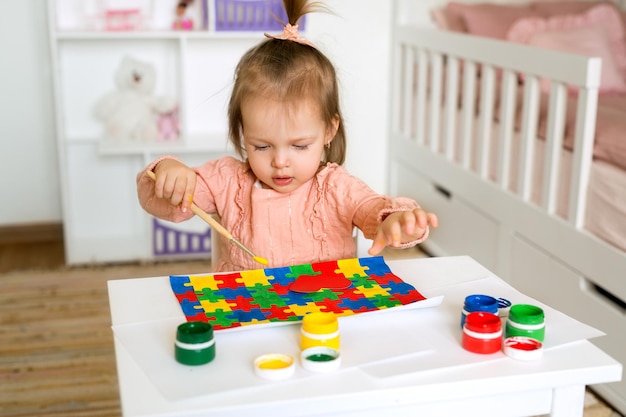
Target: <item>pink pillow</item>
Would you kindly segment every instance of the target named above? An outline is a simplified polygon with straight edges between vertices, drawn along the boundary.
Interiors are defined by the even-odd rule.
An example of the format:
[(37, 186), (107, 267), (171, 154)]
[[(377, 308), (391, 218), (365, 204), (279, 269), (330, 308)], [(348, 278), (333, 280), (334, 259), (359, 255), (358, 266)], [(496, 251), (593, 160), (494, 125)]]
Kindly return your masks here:
[(447, 22), (446, 12), (444, 7), (435, 7), (430, 10), (430, 15), (431, 19), (435, 24), (436, 27), (443, 30), (451, 30)]
[(537, 12), (533, 11), (530, 5), (508, 5), (484, 3), (472, 4), (466, 4), (454, 2), (449, 2), (446, 7), (446, 15), (448, 23), (453, 25), (458, 28), (466, 28), (465, 32), (476, 35), (505, 40), (509, 27), (516, 21), (524, 17), (539, 16)]
[[(626, 46), (624, 26), (618, 11), (611, 5), (602, 4), (592, 8), (581, 14), (573, 15), (556, 16), (549, 18), (528, 18), (517, 21), (509, 30), (506, 38), (512, 41), (546, 47), (551, 44), (553, 49), (593, 56), (599, 56), (603, 58), (602, 81), (601, 90), (616, 91), (620, 89), (621, 83), (625, 83), (626, 65)], [(537, 40), (533, 40), (541, 32), (552, 33), (553, 39), (546, 39), (543, 35)], [(576, 29), (590, 28), (592, 30), (582, 32), (576, 31)], [(555, 35), (556, 32), (569, 32), (573, 33)], [(581, 38), (581, 34), (591, 36), (587, 39)]]
[[(554, 31), (538, 32), (532, 36), (528, 43), (529, 45), (551, 49), (583, 55), (596, 56), (602, 58), (602, 66), (600, 86), (599, 91), (603, 93), (615, 92), (622, 93), (626, 92), (626, 81), (622, 78), (622, 74), (613, 57), (612, 53), (605, 30), (599, 25), (592, 26), (560, 31)], [(547, 92), (549, 89), (546, 85), (542, 85), (542, 89)]]
[(467, 33), (467, 28), (464, 21), (463, 16), (463, 12), (467, 5), (460, 3), (452, 2), (448, 2), (443, 10), (443, 15), (445, 16), (445, 20), (446, 30), (449, 30), (458, 32)]
[(561, 15), (578, 14), (582, 13), (593, 7), (604, 4), (613, 6), (611, 2), (605, 1), (578, 1), (574, 0), (566, 1), (557, 0), (559, 1), (537, 1), (532, 4), (532, 8), (544, 17), (548, 17)]

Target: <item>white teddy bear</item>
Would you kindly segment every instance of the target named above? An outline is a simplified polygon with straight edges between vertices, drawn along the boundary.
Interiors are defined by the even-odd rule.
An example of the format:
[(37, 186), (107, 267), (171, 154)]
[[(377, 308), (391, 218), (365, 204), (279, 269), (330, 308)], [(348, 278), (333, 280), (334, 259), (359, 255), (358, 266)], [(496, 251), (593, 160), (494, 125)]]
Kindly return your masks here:
[(157, 97), (153, 95), (155, 86), (156, 70), (152, 64), (126, 56), (122, 60), (113, 78), (118, 89), (107, 94), (96, 103), (94, 110), (94, 116), (104, 124), (108, 138), (119, 140), (128, 140), (151, 141), (156, 140), (159, 134), (157, 121), (160, 115), (175, 111), (177, 104), (173, 97)]

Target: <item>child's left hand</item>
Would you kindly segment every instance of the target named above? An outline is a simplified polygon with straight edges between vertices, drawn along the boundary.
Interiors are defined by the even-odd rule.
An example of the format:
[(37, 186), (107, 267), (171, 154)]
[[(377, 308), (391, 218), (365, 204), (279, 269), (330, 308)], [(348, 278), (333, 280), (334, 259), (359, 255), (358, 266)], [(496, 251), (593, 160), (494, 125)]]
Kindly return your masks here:
[(372, 245), (368, 252), (372, 256), (378, 255), (383, 250), (385, 246), (399, 247), (404, 243), (414, 241), (424, 236), (428, 227), (438, 227), (438, 219), (435, 214), (418, 209), (407, 211), (400, 211), (389, 214), (380, 225)]

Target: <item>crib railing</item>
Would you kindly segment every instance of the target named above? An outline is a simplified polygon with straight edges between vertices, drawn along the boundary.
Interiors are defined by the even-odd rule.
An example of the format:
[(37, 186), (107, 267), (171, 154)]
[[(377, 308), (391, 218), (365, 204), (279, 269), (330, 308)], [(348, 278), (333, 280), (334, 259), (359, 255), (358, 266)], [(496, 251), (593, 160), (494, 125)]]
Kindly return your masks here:
[[(558, 52), (461, 34), (400, 26), (395, 33), (393, 134), (424, 147), (467, 169), (530, 202), (534, 167), (538, 163), (543, 163), (543, 176), (539, 206), (548, 213), (555, 214), (564, 133), (565, 115), (568, 91), (577, 90), (578, 98), (567, 219), (575, 228), (583, 228), (586, 196), (591, 165), (601, 64), (601, 59)], [(534, 160), (539, 116), (542, 80), (550, 80), (550, 88), (543, 162)], [(517, 166), (516, 182), (512, 184), (511, 174), (513, 166)], [(513, 148), (513, 135), (519, 135), (519, 144)], [(497, 131), (493, 132), (494, 118), (498, 120)], [(524, 87), (521, 96), (517, 97), (520, 84)]]

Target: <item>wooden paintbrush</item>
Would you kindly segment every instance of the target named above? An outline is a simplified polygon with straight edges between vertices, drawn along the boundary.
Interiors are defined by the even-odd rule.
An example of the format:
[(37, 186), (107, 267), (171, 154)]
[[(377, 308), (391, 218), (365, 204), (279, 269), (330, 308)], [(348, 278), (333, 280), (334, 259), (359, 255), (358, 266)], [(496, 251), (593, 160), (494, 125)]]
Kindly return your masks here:
[[(229, 240), (233, 244), (241, 249), (254, 259), (257, 262), (263, 265), (268, 265), (268, 261), (264, 258), (257, 256), (247, 248), (240, 242), (227, 230), (217, 221), (210, 215), (196, 205), (195, 203), (191, 202), (191, 207), (192, 212), (203, 220), (216, 231)], [(153, 171), (148, 170), (147, 173), (151, 179), (156, 180), (156, 176)]]

